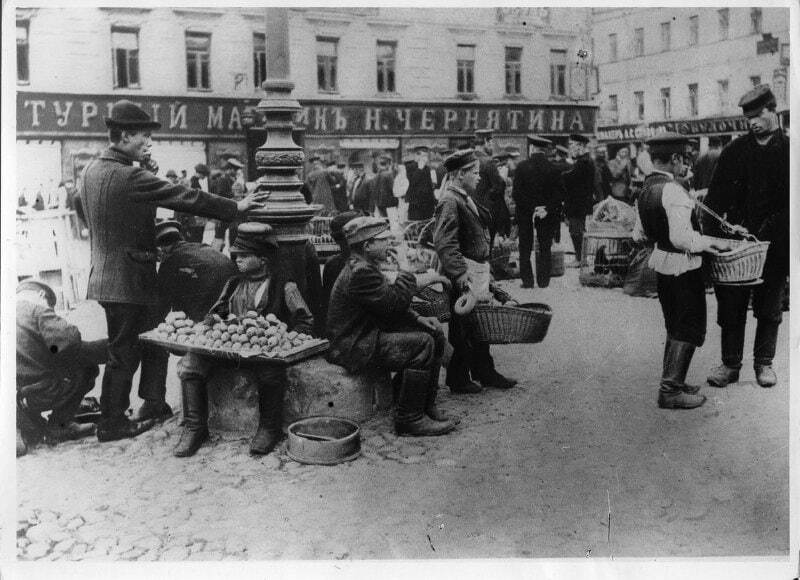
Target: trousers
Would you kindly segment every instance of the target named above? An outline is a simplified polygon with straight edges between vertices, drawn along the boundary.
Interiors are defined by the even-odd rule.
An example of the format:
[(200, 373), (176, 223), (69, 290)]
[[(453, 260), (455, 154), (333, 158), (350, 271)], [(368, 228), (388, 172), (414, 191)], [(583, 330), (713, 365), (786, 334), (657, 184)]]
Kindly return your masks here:
[(575, 253), (576, 260), (580, 261), (582, 258), (582, 246), (583, 234), (585, 233), (586, 223), (585, 216), (568, 216), (568, 226)]
[(664, 317), (667, 335), (674, 340), (690, 343), (697, 347), (702, 346), (705, 339), (707, 319), (706, 312), (705, 286), (701, 269), (697, 268), (676, 276), (657, 274), (657, 286), (658, 296)]
[(449, 340), (454, 349), (447, 370), (446, 383), (450, 386), (458, 386), (467, 383), (471, 377), (481, 382), (488, 382), (493, 378), (495, 371), (494, 361), (490, 352), (490, 346), (488, 342), (476, 340), (469, 323), (464, 317), (453, 315), (449, 323)]
[(519, 237), (519, 256), (520, 276), (523, 284), (527, 283), (532, 285), (534, 281), (534, 277), (530, 259), (533, 246), (534, 225), (533, 224), (533, 208), (526, 208), (518, 205), (516, 209), (516, 219), (518, 227)]
[(539, 288), (548, 288), (551, 275), (552, 265), (552, 244), (557, 234), (561, 224), (559, 216), (552, 213), (548, 213), (547, 217), (534, 219), (534, 222), (538, 244), (538, 251), (536, 257), (536, 277)]

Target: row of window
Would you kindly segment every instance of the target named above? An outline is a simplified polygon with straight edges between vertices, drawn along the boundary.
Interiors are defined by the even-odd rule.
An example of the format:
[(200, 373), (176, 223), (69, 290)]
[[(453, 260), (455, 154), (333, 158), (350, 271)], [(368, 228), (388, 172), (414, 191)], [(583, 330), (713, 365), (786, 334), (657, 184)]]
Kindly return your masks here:
[[(660, 119), (672, 119), (672, 95), (671, 88), (667, 87), (659, 89)], [(729, 93), (729, 79), (722, 79), (717, 81), (717, 103), (718, 111), (723, 112), (728, 110), (730, 106)], [(687, 87), (688, 110), (690, 118), (699, 116), (698, 101), (698, 83), (689, 83)], [(635, 91), (633, 95), (634, 103), (634, 111), (636, 120), (645, 120), (645, 91)], [(608, 96), (608, 111), (611, 122), (619, 122), (619, 103), (618, 94)], [(761, 76), (755, 75), (748, 78), (753, 87), (761, 84)]]
[[(725, 40), (729, 38), (730, 26), (730, 8), (717, 9), (718, 21), (718, 40)], [(660, 51), (665, 52), (672, 49), (672, 21), (660, 23)], [(693, 15), (688, 18), (688, 46), (698, 45), (700, 41), (699, 15)], [(633, 29), (633, 57), (645, 56), (645, 42), (644, 27)], [(751, 8), (750, 13), (751, 25), (750, 34), (762, 34), (762, 8)], [(619, 60), (618, 47), (618, 37), (617, 33), (608, 34), (609, 50), (609, 60), (613, 62)]]
[[(113, 77), (113, 88), (140, 88), (139, 59), (139, 30), (134, 28), (112, 27), (111, 34)], [(210, 66), (211, 34), (186, 31), (185, 36), (186, 64), (186, 81), (188, 90), (211, 90)], [(338, 38), (317, 37), (316, 44), (318, 91), (325, 93), (338, 93)], [(396, 92), (397, 42), (377, 41), (376, 52), (376, 88), (378, 93), (391, 94)], [(475, 94), (476, 45), (459, 44), (456, 48), (456, 92), (466, 96)], [(522, 96), (522, 47), (505, 47), (505, 93), (509, 96)], [(553, 96), (562, 97), (567, 95), (567, 50), (550, 50), (550, 91)], [(17, 81), (23, 83), (29, 82), (29, 27), (27, 21), (17, 21)], [(253, 33), (253, 86), (258, 89), (266, 78), (266, 38), (264, 33)]]

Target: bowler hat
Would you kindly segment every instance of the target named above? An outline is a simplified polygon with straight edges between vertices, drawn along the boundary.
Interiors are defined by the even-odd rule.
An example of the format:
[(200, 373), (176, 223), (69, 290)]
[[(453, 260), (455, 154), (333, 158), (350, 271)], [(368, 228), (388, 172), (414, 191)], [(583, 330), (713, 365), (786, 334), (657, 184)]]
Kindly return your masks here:
[(161, 127), (160, 123), (152, 120), (150, 116), (142, 109), (134, 103), (126, 99), (122, 99), (114, 103), (112, 107), (111, 116), (105, 118), (106, 128), (133, 129), (143, 130), (148, 129), (157, 129)]
[(478, 160), (473, 149), (458, 150), (444, 159), (442, 164), (449, 173), (478, 162)]
[(526, 136), (528, 145), (534, 145), (540, 147), (548, 147), (553, 145), (552, 141), (534, 134), (530, 134)]
[(569, 140), (583, 144), (585, 144), (589, 143), (589, 138), (581, 134), (570, 134), (568, 138), (569, 138)]
[(57, 299), (56, 295), (52, 288), (47, 284), (40, 280), (32, 278), (28, 278), (19, 283), (16, 289), (16, 294), (26, 290), (37, 292), (41, 290), (44, 290), (47, 302), (51, 308), (55, 306)]
[(372, 239), (378, 239), (391, 238), (390, 226), (387, 220), (380, 218), (361, 216), (350, 220), (344, 225), (342, 230), (349, 246)]
[(163, 220), (165, 221), (158, 222), (155, 227), (155, 239), (157, 246), (161, 243), (168, 243), (170, 239), (181, 235), (181, 230), (182, 226), (181, 223), (175, 220)]
[(776, 107), (776, 99), (768, 84), (762, 84), (757, 86), (741, 97), (738, 106), (742, 108), (744, 116), (749, 117), (758, 116), (764, 108)]
[(267, 224), (256, 222), (246, 222), (238, 225), (236, 238), (230, 249), (230, 254), (241, 253), (252, 254), (262, 256), (271, 248), (278, 248), (279, 246), (276, 235), (272, 227)]

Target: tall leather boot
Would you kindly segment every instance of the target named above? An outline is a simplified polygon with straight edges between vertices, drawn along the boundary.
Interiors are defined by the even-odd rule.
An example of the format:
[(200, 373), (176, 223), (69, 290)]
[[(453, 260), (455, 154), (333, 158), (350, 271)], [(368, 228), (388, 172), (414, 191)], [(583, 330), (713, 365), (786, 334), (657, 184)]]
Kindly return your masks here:
[(46, 433), (46, 429), (47, 425), (41, 414), (34, 411), (29, 410), (25, 404), (17, 399), (16, 408), (16, 424), (17, 430), (25, 446), (25, 453), (29, 448), (42, 441)]
[(777, 377), (772, 367), (772, 363), (776, 350), (779, 323), (767, 321), (758, 320), (754, 344), (754, 367), (757, 383), (761, 386), (766, 388), (774, 386), (777, 382)]
[(430, 370), (404, 369), (400, 395), (395, 422), (395, 429), (397, 434), (403, 436), (428, 436), (441, 435), (452, 431), (455, 426), (452, 421), (436, 421), (430, 418), (424, 413), (430, 389)]
[(693, 344), (674, 339), (670, 341), (659, 390), (658, 404), (659, 408), (674, 409), (689, 409), (701, 406), (706, 400), (705, 396), (685, 392), (685, 380), (695, 349)]
[(725, 388), (728, 384), (738, 382), (739, 378), (739, 373), (742, 363), (744, 345), (745, 325), (739, 326), (725, 326), (721, 327), (721, 337), (722, 365), (713, 369), (711, 375), (708, 376), (707, 381), (712, 387)]
[[(663, 363), (662, 368), (666, 368), (667, 363), (667, 359), (672, 339), (670, 336), (667, 336), (663, 356)], [(682, 388), (684, 392), (691, 394), (696, 394), (702, 388), (698, 385), (689, 385), (684, 382)]]
[[(430, 384), (425, 407), (425, 415), (431, 419), (438, 422), (444, 422), (451, 421), (456, 425), (460, 423), (460, 418), (451, 418), (444, 412), (438, 409), (436, 405), (436, 400), (438, 392), (440, 372), (441, 367), (437, 364), (434, 369), (430, 372)], [(400, 372), (397, 376), (401, 376)]]
[(251, 441), (250, 453), (256, 455), (265, 455), (270, 453), (280, 441), (283, 435), (282, 428), (282, 415), (285, 386), (285, 380), (259, 382), (259, 425), (256, 433)]
[(179, 440), (173, 452), (176, 457), (188, 457), (194, 455), (200, 447), (210, 437), (207, 425), (208, 413), (208, 404), (206, 384), (204, 379), (197, 378), (181, 379), (182, 403), (184, 411), (184, 426)]
[(521, 288), (533, 288), (535, 281), (533, 270), (529, 256), (527, 259), (523, 259), (520, 256), (520, 268)]

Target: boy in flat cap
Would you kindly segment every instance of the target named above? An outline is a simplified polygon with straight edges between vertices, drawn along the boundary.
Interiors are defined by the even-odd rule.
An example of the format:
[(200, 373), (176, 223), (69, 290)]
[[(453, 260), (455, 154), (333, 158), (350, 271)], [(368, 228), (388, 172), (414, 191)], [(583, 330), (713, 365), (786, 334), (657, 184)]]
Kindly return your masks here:
[[(488, 276), (488, 261), (490, 253), (488, 223), (488, 212), (475, 203), (471, 196), (480, 179), (479, 160), (471, 149), (457, 151), (445, 159), (443, 164), (448, 171), (445, 189), (437, 205), (435, 216), (434, 245), (439, 258), (441, 271), (451, 281), (453, 289), (452, 297), (454, 302), (480, 275)], [(474, 339), (460, 316), (453, 316), (449, 324), (449, 338), (454, 350), (447, 371), (446, 383), (454, 393), (478, 393), (483, 387), (512, 388), (517, 382), (503, 376), (496, 371), (488, 343)], [(498, 300), (505, 301), (511, 297), (489, 285)], [(481, 383), (472, 382), (470, 376)]]
[[(789, 138), (780, 130), (776, 112), (776, 100), (768, 85), (760, 85), (744, 95), (739, 103), (751, 131), (731, 142), (721, 153), (709, 185), (705, 203), (718, 214), (726, 217), (727, 221), (754, 235), (760, 240), (770, 242), (762, 277), (763, 283), (752, 286), (731, 286), (715, 285), (718, 308), (717, 322), (721, 328), (722, 365), (716, 368), (707, 379), (712, 386), (723, 387), (738, 381), (742, 363), (748, 306), (752, 298), (753, 313), (757, 321), (753, 352), (756, 380), (761, 387), (773, 387), (778, 381), (772, 365), (777, 343), (778, 329), (782, 319), (782, 304), (786, 278), (789, 273), (789, 167), (790, 151)], [(710, 235), (728, 237), (714, 220), (703, 218), (703, 226)]]
[(440, 412), (435, 405), (441, 360), (446, 341), (436, 319), (421, 317), (409, 307), (419, 285), (426, 285), (442, 278), (436, 274), (422, 275), (418, 278), (402, 267), (407, 265), (399, 255), (401, 267), (395, 283), (389, 283), (379, 269), (378, 262), (386, 260), (391, 236), (388, 223), (380, 218), (358, 217), (346, 223), (343, 230), (352, 253), (351, 257), (334, 284), (329, 305), (327, 325), (331, 345), (327, 358), (329, 362), (343, 366), (351, 373), (356, 373), (369, 366), (376, 366), (400, 373), (400, 388), (395, 425), (397, 435), (412, 436), (441, 435), (454, 429), (454, 423)]
[[(146, 112), (130, 101), (122, 100), (115, 103), (110, 118), (106, 118), (110, 147), (86, 166), (82, 175), (80, 196), (89, 227), (91, 247), (91, 262), (87, 298), (98, 301), (105, 310), (108, 332), (108, 361), (104, 372), (101, 399), (101, 418), (96, 434), (101, 442), (136, 436), (151, 426), (147, 419), (162, 419), (172, 414), (165, 400), (165, 387), (157, 370), (168, 355), (162, 348), (139, 344), (138, 335), (159, 324), (156, 275), (155, 220), (157, 206), (211, 218), (232, 220), (264, 205), (260, 202), (269, 194), (265, 192), (250, 194), (238, 202), (166, 181), (156, 176), (157, 165), (150, 159), (151, 131), (160, 127)], [(133, 422), (126, 417), (133, 377), (141, 361), (139, 395), (144, 401)], [(135, 161), (149, 168), (134, 166)]]
[(695, 204), (689, 194), (676, 179), (684, 170), (684, 147), (688, 140), (680, 135), (668, 133), (648, 140), (654, 170), (646, 178), (638, 202), (637, 218), (633, 236), (635, 241), (651, 241), (656, 243), (648, 264), (657, 272), (657, 289), (667, 332), (658, 400), (658, 407), (669, 409), (689, 409), (701, 406), (707, 398), (697, 394), (699, 387), (685, 384), (685, 380), (695, 349), (703, 345), (706, 331), (706, 309), (705, 286), (701, 269), (703, 252), (725, 251), (728, 246), (700, 233), (693, 209)]
[[(73, 420), (84, 395), (93, 389), (99, 372), (98, 365), (107, 362), (107, 340), (83, 341), (79, 329), (55, 313), (56, 296), (51, 287), (38, 280), (29, 279), (20, 283), (16, 290), (16, 393), (17, 456), (24, 455), (31, 446), (43, 438), (52, 443), (88, 436), (94, 433), (94, 425), (80, 425)], [(40, 413), (53, 410), (46, 423)]]
[(565, 188), (564, 208), (575, 253), (576, 259), (581, 261), (583, 235), (585, 231), (586, 217), (592, 213), (595, 191), (595, 179), (596, 171), (594, 163), (587, 149), (588, 138), (580, 134), (573, 134), (569, 136), (568, 146), (574, 163), (568, 171), (564, 172), (562, 177)]
[[(278, 244), (271, 227), (266, 224), (249, 222), (240, 225), (239, 234), (230, 250), (240, 274), (228, 279), (217, 301), (209, 311), (224, 318), (230, 313), (240, 317), (251, 311), (263, 316), (272, 314), (294, 331), (308, 334), (313, 331), (313, 318), (295, 282), (282, 280), (279, 272), (273, 265)], [(208, 411), (207, 381), (216, 366), (225, 364), (215, 359), (188, 352), (178, 363), (178, 375), (181, 381), (184, 415), (184, 429), (174, 451), (176, 457), (193, 456), (209, 435), (207, 423)], [(280, 367), (262, 366), (259, 370), (259, 427), (249, 446), (251, 454), (264, 455), (273, 450), (281, 438), (283, 398), (286, 386), (286, 370)]]

